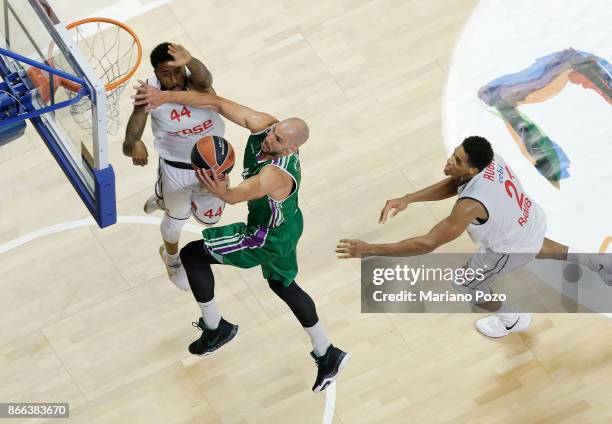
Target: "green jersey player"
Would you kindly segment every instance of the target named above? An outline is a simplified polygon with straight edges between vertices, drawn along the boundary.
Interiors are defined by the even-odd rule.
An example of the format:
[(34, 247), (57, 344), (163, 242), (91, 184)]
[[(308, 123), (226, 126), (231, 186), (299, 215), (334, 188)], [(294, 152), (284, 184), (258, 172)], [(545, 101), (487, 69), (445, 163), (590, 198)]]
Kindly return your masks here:
[(298, 271), (296, 247), (303, 230), (303, 218), (297, 202), (301, 179), (298, 148), (308, 140), (308, 125), (300, 118), (288, 118), (280, 122), (274, 117), (211, 94), (184, 91), (178, 92), (162, 91), (142, 83), (134, 102), (151, 109), (168, 102), (190, 105), (199, 108), (210, 108), (231, 121), (251, 131), (245, 150), (243, 182), (235, 187), (227, 187), (224, 180), (213, 169), (211, 173), (201, 170), (196, 171), (197, 178), (210, 192), (228, 204), (248, 202), (248, 216), (246, 222), (204, 229), (202, 240), (190, 243), (182, 249), (180, 254), (193, 294), (201, 308), (202, 316), (195, 325), (203, 331), (201, 337), (189, 346), (190, 353), (201, 355), (208, 355), (235, 337), (239, 327), (221, 318), (214, 298), (214, 276), (210, 264), (225, 264), (247, 269), (259, 265), (272, 290), (288, 305), (311, 339), (318, 372), (313, 391), (325, 390), (350, 359), (348, 354), (330, 344), (319, 321), (313, 299), (300, 288), (294, 280)]

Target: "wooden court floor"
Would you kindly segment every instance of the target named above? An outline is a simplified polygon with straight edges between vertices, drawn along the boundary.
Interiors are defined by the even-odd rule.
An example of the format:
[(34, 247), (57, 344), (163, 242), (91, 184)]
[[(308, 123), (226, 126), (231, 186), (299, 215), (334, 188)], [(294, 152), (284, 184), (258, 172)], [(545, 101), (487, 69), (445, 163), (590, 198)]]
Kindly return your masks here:
[[(376, 220), (385, 200), (439, 181), (446, 156), (442, 141), (442, 95), (454, 45), (477, 0), (345, 0), (314, 2), (303, 0), (175, 0), (126, 21), (140, 37), (146, 54), (161, 41), (180, 42), (212, 69), (217, 93), (278, 117), (300, 116), (310, 124), (311, 138), (301, 151), (303, 178), (300, 201), (306, 226), (299, 247), (300, 285), (312, 295), (331, 340), (352, 354), (352, 360), (338, 380), (335, 423), (612, 423), (610, 388), (612, 381), (612, 324), (600, 315), (537, 315), (529, 331), (500, 340), (488, 340), (473, 330), (474, 315), (360, 314), (359, 261), (337, 261), (333, 248), (342, 236), (384, 242), (422, 233), (448, 213), (453, 201), (414, 205), (382, 227)], [(157, 252), (161, 241), (157, 225), (119, 224), (104, 230), (87, 226), (44, 236), (0, 255), (0, 401), (70, 402), (72, 423), (320, 423), (325, 399), (309, 391), (316, 373), (307, 337), (285, 305), (270, 292), (259, 271), (217, 267), (217, 298), (223, 315), (242, 327), (237, 339), (208, 359), (192, 357), (185, 347), (198, 335), (190, 325), (200, 313), (190, 293), (179, 292), (168, 280)], [(36, 230), (89, 216), (42, 142), (31, 132), (0, 151), (0, 246)], [(119, 216), (143, 216), (142, 205), (151, 192), (157, 170), (150, 128), (144, 134), (151, 158), (147, 168), (134, 167), (121, 153), (122, 132), (131, 109), (128, 89), (121, 100), (123, 127), (110, 141), (110, 158), (116, 173)], [(92, 12), (92, 2), (68, 7), (66, 0), (57, 0), (57, 13), (67, 21)], [(228, 123), (227, 138), (235, 145), (240, 162), (247, 133)], [(242, 220), (247, 211), (243, 204), (226, 208), (221, 224)], [(475, 248), (465, 235), (442, 251), (467, 253)], [(146, 60), (136, 75), (146, 78), (152, 71)], [(182, 243), (198, 238), (197, 234), (184, 232)]]

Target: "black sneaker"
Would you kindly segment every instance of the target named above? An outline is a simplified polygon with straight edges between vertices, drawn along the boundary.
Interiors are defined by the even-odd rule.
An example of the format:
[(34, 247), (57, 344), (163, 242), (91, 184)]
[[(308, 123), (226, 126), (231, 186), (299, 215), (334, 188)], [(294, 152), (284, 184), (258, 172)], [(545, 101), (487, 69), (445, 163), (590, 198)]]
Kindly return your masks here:
[(239, 327), (226, 321), (222, 318), (217, 329), (213, 330), (209, 329), (205, 326), (202, 318), (200, 317), (197, 323), (193, 322), (193, 326), (202, 330), (202, 335), (196, 340), (189, 345), (189, 352), (195, 355), (204, 356), (210, 355), (213, 352), (232, 340), (238, 332)]
[(349, 354), (331, 345), (330, 345), (324, 355), (318, 358), (312, 351), (311, 355), (315, 360), (318, 370), (317, 377), (314, 385), (312, 388), (313, 392), (317, 393), (324, 390), (336, 379), (337, 375), (347, 364), (350, 358)]

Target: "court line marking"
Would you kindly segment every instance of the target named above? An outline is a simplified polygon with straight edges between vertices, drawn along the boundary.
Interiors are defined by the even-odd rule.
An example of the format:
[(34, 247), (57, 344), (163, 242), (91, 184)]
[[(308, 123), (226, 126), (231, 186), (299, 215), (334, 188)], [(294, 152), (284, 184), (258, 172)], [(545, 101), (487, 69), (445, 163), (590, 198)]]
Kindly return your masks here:
[(98, 10), (86, 16), (89, 17), (111, 17), (116, 20), (123, 22), (145, 14), (150, 11), (165, 5), (172, 0), (156, 0), (145, 2), (138, 0), (122, 0)]
[[(37, 239), (45, 237), (65, 231), (78, 228), (97, 225), (96, 221), (92, 217), (66, 222), (49, 226), (33, 231), (22, 236), (0, 245), (0, 254), (5, 253)], [(336, 401), (336, 383), (334, 380), (325, 391), (325, 403), (322, 424), (332, 424), (334, 417)], [(117, 216), (117, 224), (160, 225), (162, 219), (156, 217), (134, 216)], [(201, 234), (203, 227), (187, 223), (182, 227), (185, 231), (196, 234)]]
[(332, 424), (333, 422), (335, 410), (336, 400), (336, 381), (333, 381), (327, 388), (325, 391), (325, 402), (324, 413), (322, 421), (322, 424)]
[(612, 244), (612, 236), (607, 236), (602, 242), (600, 246), (599, 253), (606, 253), (607, 250), (609, 245)]
[[(97, 225), (93, 218), (86, 218), (84, 219), (70, 221), (42, 228), (29, 233), (10, 241), (0, 245), (0, 254), (7, 252), (34, 240), (68, 230), (83, 227)], [(161, 218), (154, 217), (134, 216), (119, 216), (116, 223), (125, 224), (161, 225)], [(201, 234), (201, 228), (192, 224), (185, 224), (184, 229), (189, 232), (197, 234)]]

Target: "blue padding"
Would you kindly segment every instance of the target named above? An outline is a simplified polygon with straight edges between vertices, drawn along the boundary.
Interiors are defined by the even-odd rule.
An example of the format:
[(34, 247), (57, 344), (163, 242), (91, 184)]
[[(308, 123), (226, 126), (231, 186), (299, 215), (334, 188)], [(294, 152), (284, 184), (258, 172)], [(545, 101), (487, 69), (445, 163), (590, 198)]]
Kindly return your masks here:
[(42, 68), (51, 72), (48, 66), (36, 62), (0, 48), (0, 76), (5, 80), (0, 85), (0, 90), (6, 93), (0, 93), (0, 140), (19, 137), (24, 132), (26, 124), (24, 119), (29, 119), (62, 170), (100, 227), (103, 228), (116, 223), (115, 183), (114, 172), (110, 165), (102, 170), (89, 169), (94, 179), (94, 192), (93, 195), (74, 167), (72, 161), (61, 148), (40, 115), (76, 102), (83, 96), (89, 96), (90, 92), (84, 80), (57, 70), (52, 72), (82, 85), (76, 98), (36, 110), (32, 104), (32, 94), (33, 87), (24, 71), (13, 72), (7, 65), (2, 54), (13, 57)]
[(86, 185), (80, 178), (76, 171), (70, 164), (70, 160), (58, 145), (53, 142), (53, 138), (48, 129), (40, 117), (29, 119), (45, 143), (47, 147), (68, 179), (74, 187), (81, 199), (97, 222), (101, 228), (114, 224), (116, 221), (116, 211), (114, 185), (114, 172), (109, 164), (107, 168), (100, 170), (93, 170), (94, 179), (94, 183), (96, 194), (92, 195)]
[(103, 228), (116, 223), (117, 218), (116, 209), (115, 186), (115, 180), (113, 168), (110, 164), (107, 168), (100, 170), (93, 170), (95, 184), (95, 188), (97, 209), (95, 218), (100, 228)]
[(0, 146), (7, 144), (12, 141), (20, 137), (24, 134), (26, 126), (26, 121), (19, 121), (5, 126), (0, 126)]

